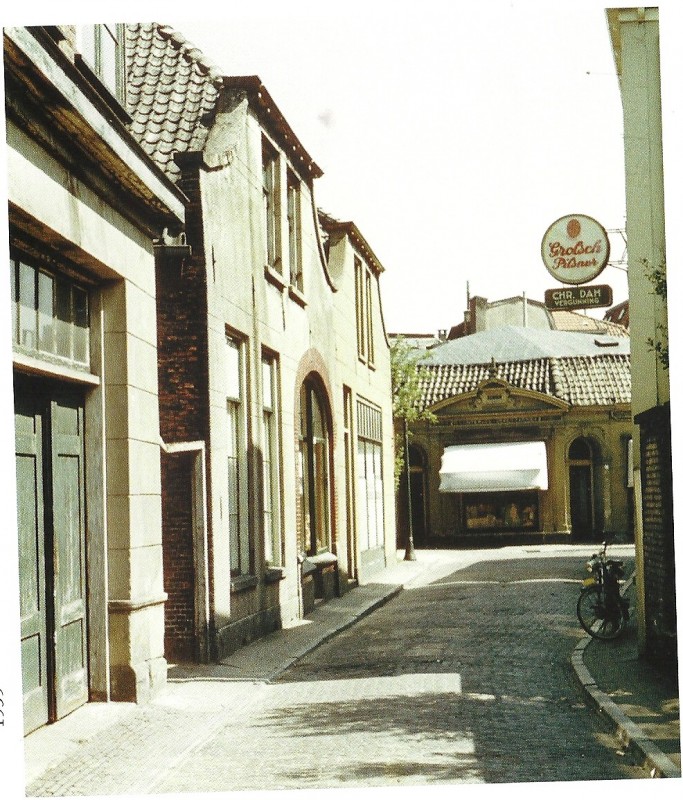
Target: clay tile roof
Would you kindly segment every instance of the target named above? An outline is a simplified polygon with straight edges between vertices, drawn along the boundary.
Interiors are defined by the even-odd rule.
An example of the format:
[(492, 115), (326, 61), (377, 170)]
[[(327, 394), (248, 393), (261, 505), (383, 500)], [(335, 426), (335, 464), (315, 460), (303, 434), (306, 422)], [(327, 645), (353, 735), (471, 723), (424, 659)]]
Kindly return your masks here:
[(421, 390), (420, 407), (425, 408), (446, 399), (475, 391), (482, 382), (492, 377), (504, 380), (515, 387), (554, 396), (554, 391), (549, 359), (489, 364), (434, 364), (424, 363), (419, 366), (419, 379)]
[(517, 388), (536, 392), (565, 401), (572, 406), (608, 406), (631, 403), (630, 357), (627, 344), (612, 348), (615, 340), (608, 337), (602, 341), (589, 342), (585, 334), (545, 331), (535, 343), (544, 348), (532, 353), (525, 339), (516, 344), (485, 332), (464, 338), (470, 342), (468, 349), (454, 348), (450, 341), (432, 348), (418, 364), (421, 395), (418, 405), (423, 409), (445, 400), (475, 391), (483, 381), (493, 378), (501, 379)]
[(555, 396), (575, 406), (598, 405), (611, 405), (631, 402), (630, 356), (623, 354), (606, 354), (601, 356), (552, 359), (550, 364), (555, 386)]
[(127, 109), (132, 119), (131, 130), (147, 153), (172, 180), (178, 179), (179, 171), (174, 161), (174, 154), (203, 148), (208, 132), (206, 119), (214, 110), (222, 80), (221, 72), (180, 33), (167, 26), (149, 23), (145, 24), (131, 24), (126, 26), (127, 86)]

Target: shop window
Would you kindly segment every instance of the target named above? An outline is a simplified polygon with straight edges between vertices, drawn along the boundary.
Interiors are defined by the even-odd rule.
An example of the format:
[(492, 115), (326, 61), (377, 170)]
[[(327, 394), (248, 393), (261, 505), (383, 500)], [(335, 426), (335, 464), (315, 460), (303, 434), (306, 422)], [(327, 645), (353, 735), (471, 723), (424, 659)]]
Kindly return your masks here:
[(52, 361), (66, 363), (76, 367), (87, 368), (90, 362), (89, 347), (89, 298), (87, 290), (69, 278), (18, 259), (10, 259), (13, 342), (17, 350)]
[(464, 527), (467, 532), (488, 531), (535, 531), (539, 530), (538, 496), (537, 492), (505, 492), (497, 493), (465, 494), (463, 499), (464, 517)]

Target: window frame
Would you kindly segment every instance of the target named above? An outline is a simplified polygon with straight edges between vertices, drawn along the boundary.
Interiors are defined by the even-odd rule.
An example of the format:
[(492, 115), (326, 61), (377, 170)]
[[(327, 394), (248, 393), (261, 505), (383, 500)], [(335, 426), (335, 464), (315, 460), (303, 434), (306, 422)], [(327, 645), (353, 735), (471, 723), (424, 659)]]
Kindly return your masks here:
[(287, 215), (289, 258), (290, 285), (299, 292), (303, 294), (304, 290), (303, 261), (302, 245), (303, 239), (302, 233), (301, 196), (301, 181), (289, 167), (287, 173)]
[(372, 289), (374, 277), (369, 267), (356, 255), (354, 261), (355, 294), (356, 308), (357, 348), (359, 360), (370, 368), (374, 367), (375, 356), (374, 335), (373, 304), (373, 293)]
[[(299, 460), (301, 536), (302, 545), (306, 555), (313, 556), (328, 552), (332, 550), (331, 453), (330, 428), (322, 392), (314, 380), (308, 379), (301, 385), (300, 396)], [(316, 420), (319, 420), (321, 430), (316, 433)]]
[(277, 275), (282, 280), (283, 274), (281, 228), (281, 217), (282, 213), (280, 191), (281, 187), (280, 176), (280, 154), (276, 147), (262, 134), (261, 145), (262, 179), (263, 209), (264, 265), (266, 270)]
[[(280, 378), (279, 359), (276, 354), (264, 349), (261, 356), (262, 384), (262, 407), (263, 501), (264, 556), (267, 567), (280, 567), (284, 565), (282, 508), (281, 433), (280, 394)], [(266, 370), (270, 373), (267, 382), (270, 388), (270, 398), (268, 402), (266, 390)]]
[(379, 407), (358, 396), (356, 403), (357, 431), (357, 491), (359, 547), (361, 551), (381, 547), (385, 545), (386, 513), (384, 498), (384, 457), (382, 433), (382, 413)]
[[(66, 365), (77, 370), (89, 372), (91, 364), (90, 351), (91, 336), (90, 329), (90, 287), (55, 269), (45, 267), (38, 261), (13, 253), (10, 257), (12, 336), (13, 350), (55, 364)], [(33, 338), (32, 343), (26, 343), (25, 338), (30, 333)], [(22, 298), (29, 291), (31, 295), (25, 304)]]
[[(120, 23), (103, 23), (101, 24), (84, 24), (77, 27), (78, 44), (82, 60), (103, 85), (120, 104), (125, 108), (126, 91), (125, 25)], [(111, 43), (113, 48), (113, 57), (109, 59), (105, 50), (105, 43)]]
[(249, 521), (249, 497), (250, 487), (248, 463), (248, 443), (247, 338), (226, 330), (226, 347), (235, 350), (237, 361), (235, 375), (229, 375), (229, 357), (226, 355), (226, 450), (228, 517), (229, 564), (231, 577), (236, 578), (253, 574), (254, 560), (252, 527)]

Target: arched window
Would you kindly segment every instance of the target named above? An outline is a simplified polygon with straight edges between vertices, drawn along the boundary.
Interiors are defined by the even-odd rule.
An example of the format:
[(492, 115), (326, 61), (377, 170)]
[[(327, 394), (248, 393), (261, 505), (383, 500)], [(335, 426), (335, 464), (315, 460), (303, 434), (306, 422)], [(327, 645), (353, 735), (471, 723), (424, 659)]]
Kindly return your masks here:
[(299, 453), (300, 487), (299, 496), (303, 546), (307, 555), (314, 555), (330, 549), (329, 440), (328, 428), (322, 400), (316, 383), (309, 379), (302, 386), (300, 400), (300, 424)]
[(570, 446), (568, 455), (570, 460), (590, 461), (592, 458), (592, 449), (589, 441), (584, 438), (576, 438)]

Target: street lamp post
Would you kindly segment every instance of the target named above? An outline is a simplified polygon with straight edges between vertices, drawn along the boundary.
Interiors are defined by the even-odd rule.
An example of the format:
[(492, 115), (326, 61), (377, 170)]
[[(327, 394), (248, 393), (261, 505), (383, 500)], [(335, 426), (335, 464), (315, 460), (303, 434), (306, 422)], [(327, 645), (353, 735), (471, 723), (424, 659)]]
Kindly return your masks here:
[(407, 507), (408, 537), (404, 560), (408, 561), (412, 561), (416, 560), (413, 538), (412, 504), (411, 497), (410, 466), (408, 443), (408, 426), (407, 421), (404, 416), (403, 423), (404, 445), (404, 455), (406, 482), (407, 498)]

